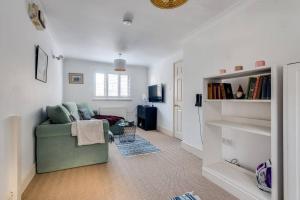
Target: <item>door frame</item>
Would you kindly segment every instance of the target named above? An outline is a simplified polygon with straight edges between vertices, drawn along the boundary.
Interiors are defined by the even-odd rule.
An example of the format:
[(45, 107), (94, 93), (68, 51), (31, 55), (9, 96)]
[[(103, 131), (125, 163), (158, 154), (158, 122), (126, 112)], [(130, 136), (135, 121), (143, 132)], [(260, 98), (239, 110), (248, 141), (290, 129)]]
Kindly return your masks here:
[[(172, 79), (173, 85), (173, 102), (172, 106), (173, 118), (173, 134), (172, 134), (174, 138), (176, 138), (175, 133), (176, 128), (175, 127), (175, 106), (174, 108), (175, 102), (175, 73), (176, 75), (175, 70), (175, 65), (180, 62), (184, 63), (183, 62), (183, 59), (180, 59), (176, 61), (173, 64), (173, 75)], [(178, 137), (177, 139), (179, 139)], [(183, 138), (182, 139), (183, 141)]]
[[(300, 141), (297, 137), (297, 129), (294, 134), (289, 132), (293, 132), (293, 128), (296, 129), (299, 127), (295, 126), (291, 127), (289, 121), (294, 120), (292, 124), (297, 124), (297, 111), (295, 111), (294, 115), (290, 115), (291, 108), (290, 107), (290, 99), (292, 98), (297, 99), (295, 92), (296, 91), (290, 91), (295, 88), (297, 92), (297, 86), (288, 87), (295, 84), (290, 82), (290, 71), (294, 66), (296, 73), (299, 69), (300, 63), (298, 62), (296, 63), (292, 63), (285, 66), (283, 70), (283, 130), (283, 171), (284, 199), (290, 200), (291, 199), (297, 199), (300, 195), (297, 191), (297, 187), (299, 186), (299, 178), (294, 176), (295, 173), (299, 172), (300, 164), (299, 160), (297, 160), (300, 154), (297, 150), (300, 145)], [(295, 94), (294, 98), (288, 95), (292, 93)], [(297, 72), (295, 76), (295, 80), (297, 83)], [(294, 101), (297, 103), (297, 100)], [(292, 158), (296, 158), (295, 160)], [(294, 168), (290, 166), (296, 167)]]

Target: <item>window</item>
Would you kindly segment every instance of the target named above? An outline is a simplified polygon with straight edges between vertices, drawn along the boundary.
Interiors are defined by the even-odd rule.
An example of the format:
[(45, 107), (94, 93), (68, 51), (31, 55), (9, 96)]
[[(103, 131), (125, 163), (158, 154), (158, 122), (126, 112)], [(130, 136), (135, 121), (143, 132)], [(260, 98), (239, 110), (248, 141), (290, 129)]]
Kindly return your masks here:
[(119, 93), (119, 82), (118, 75), (114, 74), (108, 74), (108, 96), (111, 97), (117, 97)]
[(96, 74), (96, 97), (102, 97), (107, 98), (111, 97), (112, 98), (123, 98), (130, 97), (130, 84), (128, 75), (111, 74), (97, 73)]
[(98, 97), (103, 96), (101, 97), (105, 96), (105, 74), (103, 74), (97, 73), (96, 76), (96, 96), (100, 96)]
[(129, 85), (128, 76), (126, 75), (120, 75), (120, 96), (124, 97), (128, 97), (129, 95)]

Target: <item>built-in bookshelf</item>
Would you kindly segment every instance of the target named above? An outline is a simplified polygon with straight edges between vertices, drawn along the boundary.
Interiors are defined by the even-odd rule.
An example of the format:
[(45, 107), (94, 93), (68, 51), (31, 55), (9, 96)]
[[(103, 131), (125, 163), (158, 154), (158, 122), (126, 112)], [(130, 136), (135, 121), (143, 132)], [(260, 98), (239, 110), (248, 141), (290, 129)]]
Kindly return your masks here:
[(210, 102), (229, 102), (244, 103), (271, 103), (271, 100), (256, 99), (252, 100), (254, 99), (206, 99), (205, 101), (209, 103)]
[[(239, 100), (252, 100), (261, 101), (266, 101), (271, 99), (271, 76), (270, 72), (271, 68), (264, 68), (264, 70), (258, 69), (253, 70), (253, 75), (251, 75), (249, 70), (245, 71), (243, 75), (241, 72), (232, 73), (233, 78), (227, 74), (215, 76), (216, 77), (211, 77), (211, 81), (207, 83), (207, 100), (230, 100), (234, 99)], [(221, 80), (225, 80), (228, 79), (234, 79), (238, 80), (233, 83), (235, 86), (235, 91), (239, 91), (241, 88), (240, 96), (235, 92), (234, 92), (232, 87), (232, 83), (227, 81), (219, 81)], [(237, 73), (241, 76), (237, 77)]]
[[(203, 111), (204, 121), (204, 154), (202, 172), (205, 177), (242, 200), (282, 200), (282, 196), (282, 126), (282, 67), (264, 67), (224, 74), (211, 76), (204, 78), (203, 82), (204, 100), (204, 107)], [(265, 145), (264, 157), (270, 158), (272, 162), (272, 194), (261, 190), (256, 186), (255, 166), (251, 169), (243, 167), (243, 163), (239, 166), (228, 163), (223, 157), (223, 150), (224, 140), (223, 135), (233, 132), (240, 137), (253, 137), (257, 140), (267, 141), (268, 145)], [(259, 77), (266, 77), (270, 78), (270, 95), (269, 99), (248, 99), (247, 96), (243, 99), (209, 99), (209, 84), (231, 84), (233, 96), (240, 84), (246, 94), (249, 87), (249, 80), (259, 79)], [(249, 159), (257, 156), (254, 152), (251, 156), (251, 148), (249, 151)], [(254, 147), (261, 144), (254, 143), (247, 145)]]

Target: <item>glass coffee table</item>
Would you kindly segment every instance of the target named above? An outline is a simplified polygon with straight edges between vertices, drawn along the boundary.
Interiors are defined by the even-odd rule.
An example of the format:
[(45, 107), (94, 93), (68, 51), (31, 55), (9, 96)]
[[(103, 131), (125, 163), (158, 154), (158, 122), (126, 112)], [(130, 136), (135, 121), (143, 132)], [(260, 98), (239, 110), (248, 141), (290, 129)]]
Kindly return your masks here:
[(121, 132), (119, 136), (119, 139), (120, 143), (128, 142), (132, 142), (135, 141), (136, 125), (134, 125), (134, 122), (130, 122), (123, 120), (122, 122), (117, 125), (121, 127)]

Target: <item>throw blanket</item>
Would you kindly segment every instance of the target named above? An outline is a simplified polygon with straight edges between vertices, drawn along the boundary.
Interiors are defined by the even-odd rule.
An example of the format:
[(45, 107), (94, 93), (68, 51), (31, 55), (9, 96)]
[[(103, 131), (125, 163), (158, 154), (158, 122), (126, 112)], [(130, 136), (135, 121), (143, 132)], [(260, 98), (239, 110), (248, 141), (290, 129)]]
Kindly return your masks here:
[(109, 122), (110, 126), (112, 126), (117, 122), (122, 119), (125, 119), (122, 117), (115, 116), (109, 115), (97, 115), (93, 117), (96, 119), (105, 119)]
[(103, 121), (101, 120), (82, 120), (72, 123), (71, 130), (72, 136), (77, 136), (78, 140), (78, 144), (79, 146), (83, 145), (87, 145), (99, 143), (105, 143), (105, 140), (103, 126)]

